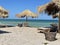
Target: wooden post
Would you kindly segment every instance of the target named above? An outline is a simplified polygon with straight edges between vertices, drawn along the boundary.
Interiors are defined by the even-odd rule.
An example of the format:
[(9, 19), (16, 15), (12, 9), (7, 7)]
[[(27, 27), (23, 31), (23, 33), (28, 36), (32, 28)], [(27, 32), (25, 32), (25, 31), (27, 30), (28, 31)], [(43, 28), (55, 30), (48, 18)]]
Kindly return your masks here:
[(58, 27), (58, 31), (60, 34), (60, 13), (59, 11), (59, 15), (58, 19), (59, 17)]
[(27, 23), (27, 19), (28, 19), (26, 15), (26, 21)]

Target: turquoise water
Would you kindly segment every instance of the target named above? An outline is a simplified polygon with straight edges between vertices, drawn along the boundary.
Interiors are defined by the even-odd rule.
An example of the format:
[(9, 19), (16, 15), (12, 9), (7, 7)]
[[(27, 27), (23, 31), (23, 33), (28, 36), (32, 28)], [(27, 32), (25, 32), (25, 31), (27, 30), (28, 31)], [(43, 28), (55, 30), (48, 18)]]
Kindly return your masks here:
[[(50, 26), (50, 24), (54, 23), (58, 23), (58, 20), (28, 20), (28, 22), (29, 26), (34, 27), (45, 27)], [(0, 19), (0, 24), (7, 24), (16, 26), (18, 23), (22, 23), (26, 21), (25, 20), (15, 19)]]

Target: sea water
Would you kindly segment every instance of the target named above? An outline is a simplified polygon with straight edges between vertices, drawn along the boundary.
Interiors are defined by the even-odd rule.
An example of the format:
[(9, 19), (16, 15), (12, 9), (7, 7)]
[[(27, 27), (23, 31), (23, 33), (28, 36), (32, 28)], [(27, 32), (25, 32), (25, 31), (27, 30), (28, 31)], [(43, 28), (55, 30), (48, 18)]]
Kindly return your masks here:
[[(54, 23), (58, 24), (58, 20), (28, 20), (27, 23), (30, 25), (28, 26), (35, 27), (46, 27), (50, 26), (50, 24)], [(17, 19), (0, 19), (0, 24), (1, 24), (14, 25), (15, 26), (21, 23), (22, 23), (26, 22), (25, 20)]]

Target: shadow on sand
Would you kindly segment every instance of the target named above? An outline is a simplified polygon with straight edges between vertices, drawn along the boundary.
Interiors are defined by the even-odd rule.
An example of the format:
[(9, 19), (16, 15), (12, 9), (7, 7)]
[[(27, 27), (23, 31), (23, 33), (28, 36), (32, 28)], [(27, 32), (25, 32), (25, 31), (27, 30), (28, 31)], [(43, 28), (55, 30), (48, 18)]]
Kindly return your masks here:
[(8, 33), (12, 33), (10, 32), (0, 30), (0, 34)]

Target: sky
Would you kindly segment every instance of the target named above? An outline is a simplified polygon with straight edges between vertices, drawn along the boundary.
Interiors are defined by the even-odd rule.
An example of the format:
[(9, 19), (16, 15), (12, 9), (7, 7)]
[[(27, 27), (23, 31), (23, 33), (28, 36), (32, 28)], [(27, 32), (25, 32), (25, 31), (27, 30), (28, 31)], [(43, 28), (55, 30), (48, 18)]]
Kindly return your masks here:
[[(18, 19), (16, 16), (16, 14), (20, 13), (26, 9), (28, 9), (35, 13), (39, 12), (37, 11), (37, 7), (45, 4), (50, 2), (52, 0), (0, 0), (0, 6), (1, 6), (8, 10), (9, 11), (9, 15), (8, 19)], [(36, 19), (40, 19), (41, 21), (41, 19), (45, 20), (45, 19), (49, 20), (53, 20), (53, 18), (52, 17), (47, 15), (48, 14), (42, 13), (38, 15), (38, 18), (33, 18)], [(29, 19), (32, 19), (30, 16)], [(23, 19), (23, 18), (22, 17), (22, 19)]]

